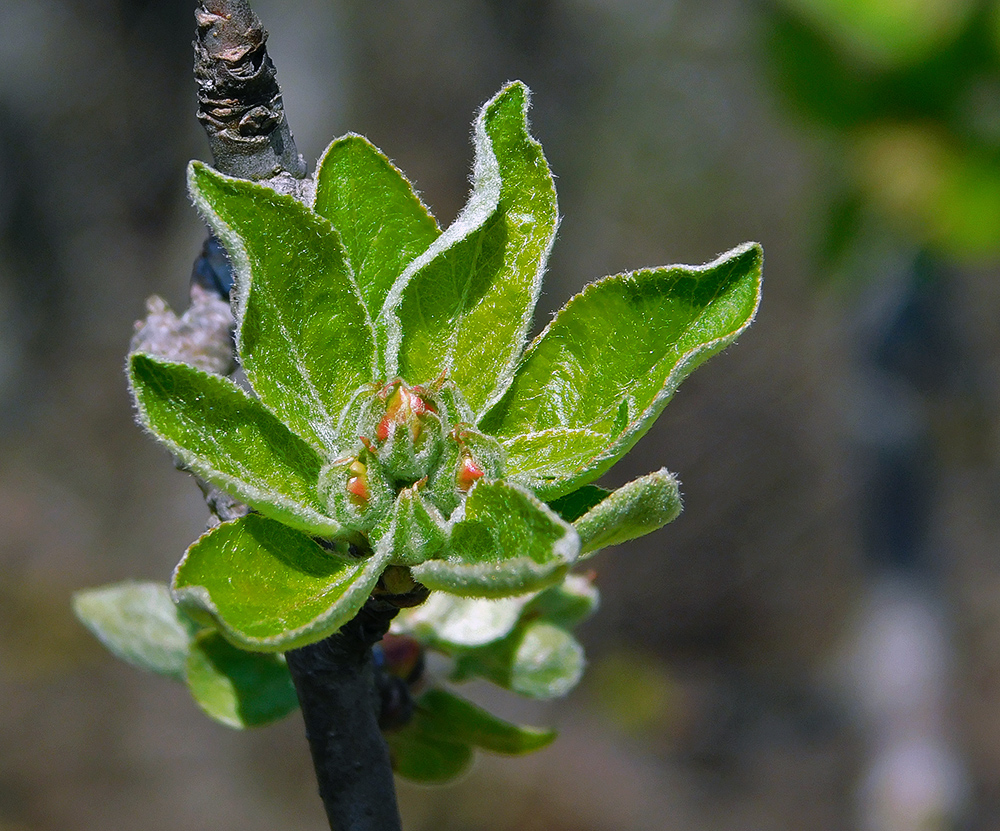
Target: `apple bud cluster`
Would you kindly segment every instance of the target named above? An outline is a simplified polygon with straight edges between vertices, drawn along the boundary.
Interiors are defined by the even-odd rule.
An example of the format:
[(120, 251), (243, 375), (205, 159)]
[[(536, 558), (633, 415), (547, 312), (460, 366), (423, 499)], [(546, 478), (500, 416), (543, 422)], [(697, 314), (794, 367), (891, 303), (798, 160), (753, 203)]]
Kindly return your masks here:
[(504, 476), (504, 452), (498, 441), (476, 430), (469, 422), (472, 416), (456, 386), (444, 375), (429, 385), (411, 386), (398, 378), (381, 387), (366, 385), (355, 393), (347, 420), (358, 436), (354, 452), (329, 462), (320, 479), (332, 514), (350, 530), (368, 534), (393, 513), (393, 505), (403, 490), (412, 491), (412, 496), (427, 500), (427, 508), (447, 520), (479, 479), (497, 480)]

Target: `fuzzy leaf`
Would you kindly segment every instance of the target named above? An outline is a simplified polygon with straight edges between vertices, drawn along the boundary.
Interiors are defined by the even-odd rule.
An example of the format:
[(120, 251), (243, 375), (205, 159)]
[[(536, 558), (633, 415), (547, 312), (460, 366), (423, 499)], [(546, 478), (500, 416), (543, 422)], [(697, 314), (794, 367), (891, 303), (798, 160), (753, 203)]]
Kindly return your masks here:
[(399, 730), (387, 733), (385, 738), (389, 748), (393, 769), (397, 775), (418, 782), (428, 784), (440, 784), (456, 779), (469, 769), (475, 753), (469, 744), (456, 743), (433, 738), (425, 735), (415, 728), (412, 723)]
[(393, 631), (413, 636), (427, 646), (449, 652), (459, 648), (478, 647), (503, 638), (514, 629), (526, 604), (531, 600), (531, 595), (500, 598), (472, 598), (460, 597), (444, 592), (434, 592), (424, 603), (414, 608), (402, 610), (393, 623)]
[(211, 718), (227, 726), (240, 729), (265, 725), (283, 718), (298, 707), (298, 698), (283, 656), (250, 652), (236, 648), (215, 631), (209, 630), (200, 635), (193, 643), (186, 664), (186, 678), (189, 689), (198, 706)]
[(190, 470), (268, 516), (309, 533), (331, 537), (340, 531), (339, 523), (328, 516), (315, 491), (321, 463), (317, 452), (229, 379), (211, 375), (184, 363), (167, 363), (143, 354), (132, 354), (129, 365), (132, 390), (142, 423)]
[(392, 285), (408, 263), (427, 248), (441, 234), (437, 225), (404, 176), (383, 154), (362, 136), (350, 134), (332, 142), (318, 164), (314, 211), (330, 220), (340, 234), (357, 284), (372, 319), (377, 317)]
[(680, 514), (682, 505), (677, 479), (664, 468), (630, 482), (615, 491), (574, 522), (581, 539), (581, 554), (591, 554), (603, 548), (626, 542), (652, 532), (672, 521)]
[(568, 522), (574, 522), (610, 495), (611, 491), (594, 485), (586, 485), (566, 495), (547, 503), (561, 517)]
[(523, 755), (540, 749), (551, 743), (556, 737), (555, 731), (521, 727), (500, 719), (468, 701), (439, 688), (431, 688), (418, 697), (412, 727), (426, 737), (468, 745), (492, 752), (513, 755)]
[(574, 529), (527, 491), (509, 483), (480, 480), (472, 489), (463, 505), (452, 516), (449, 541), (440, 558), (431, 560), (413, 568), (413, 577), (429, 588), (469, 597), (498, 597), (534, 591), (559, 580), (579, 554), (579, 539)]
[(224, 523), (209, 531), (189, 548), (175, 571), (172, 591), (177, 602), (194, 613), (208, 613), (228, 639), (240, 648), (263, 652), (284, 651), (323, 639), (352, 618), (365, 602), (386, 565), (386, 558), (377, 554), (363, 560), (327, 550), (307, 536), (280, 523), (252, 513), (242, 519)]
[(166, 586), (159, 583), (128, 581), (74, 593), (72, 604), (75, 615), (114, 656), (142, 669), (179, 680), (183, 679), (190, 640), (199, 627), (175, 605)]
[(599, 602), (599, 592), (591, 579), (578, 574), (569, 574), (564, 581), (541, 592), (533, 598), (524, 611), (522, 617), (523, 621), (540, 620), (568, 630), (590, 616), (597, 609)]
[(392, 565), (413, 566), (418, 565), (437, 553), (444, 547), (447, 537), (443, 519), (437, 509), (427, 503), (419, 494), (418, 487), (402, 489), (396, 499), (389, 528), (378, 544), (391, 550), (389, 555)]
[(412, 262), (390, 294), (384, 314), (388, 332), (388, 375), (398, 374), (412, 383), (428, 382), (447, 370), (477, 415), (507, 387), (524, 344), (557, 223), (556, 196), (551, 174), (540, 147), (527, 131), (528, 89), (518, 82), (508, 85), (483, 107), (474, 129), (475, 150), (474, 181), (468, 204), (457, 219), (425, 253)]
[(341, 409), (358, 387), (375, 379), (376, 357), (373, 326), (348, 265), (340, 239), (330, 222), (292, 198), (255, 183), (223, 176), (205, 165), (193, 161), (189, 169), (189, 186), (195, 203), (230, 255), (235, 274), (234, 303), (238, 326), (237, 338), (240, 360), (250, 382), (262, 402), (295, 432), (318, 447), (337, 452), (335, 430)]
[(529, 622), (501, 641), (460, 654), (456, 661), (453, 679), (459, 681), (478, 676), (525, 696), (542, 699), (554, 698), (567, 694), (579, 681), (585, 665), (583, 649), (573, 636), (560, 626), (542, 620)]
[(508, 473), (547, 500), (558, 498), (597, 478), (632, 447), (650, 427), (682, 381), (699, 364), (732, 342), (752, 322), (760, 297), (761, 251), (755, 243), (734, 249), (704, 267), (670, 266), (609, 277), (592, 284), (569, 302), (529, 348), (505, 397), (480, 421), (482, 430), (501, 439), (507, 452)]

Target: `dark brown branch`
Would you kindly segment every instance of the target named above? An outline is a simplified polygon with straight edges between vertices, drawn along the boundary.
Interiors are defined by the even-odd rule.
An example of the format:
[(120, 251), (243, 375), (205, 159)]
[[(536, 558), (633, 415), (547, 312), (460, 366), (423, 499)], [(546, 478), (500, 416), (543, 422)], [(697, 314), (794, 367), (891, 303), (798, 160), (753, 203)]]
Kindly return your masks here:
[(286, 653), (286, 658), (299, 698), (322, 799), (332, 831), (402, 831), (388, 749), (379, 729), (381, 699), (375, 681), (371, 647), (383, 637), (398, 609), (396, 605), (372, 598), (353, 620), (328, 639)]
[(197, 33), (195, 44), (195, 76), (198, 86), (199, 118), (207, 133), (216, 168), (229, 175), (256, 180), (272, 178), (285, 172), (298, 179), (306, 175), (306, 165), (297, 150), (286, 120), (274, 66), (266, 51), (267, 34), (246, 0), (204, 0), (196, 11)]

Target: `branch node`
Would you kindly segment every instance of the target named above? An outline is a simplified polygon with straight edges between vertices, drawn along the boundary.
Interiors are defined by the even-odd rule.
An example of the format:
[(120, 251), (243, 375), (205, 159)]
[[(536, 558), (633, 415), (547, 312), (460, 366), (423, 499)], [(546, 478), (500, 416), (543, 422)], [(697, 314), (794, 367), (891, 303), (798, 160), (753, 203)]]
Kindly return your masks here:
[(286, 120), (274, 66), (266, 50), (267, 33), (246, 0), (204, 0), (195, 13), (197, 25), (194, 72), (198, 87), (198, 118), (206, 131), (216, 168), (227, 175), (256, 180), (269, 179), (284, 173), (300, 179), (306, 175), (306, 165), (297, 150)]

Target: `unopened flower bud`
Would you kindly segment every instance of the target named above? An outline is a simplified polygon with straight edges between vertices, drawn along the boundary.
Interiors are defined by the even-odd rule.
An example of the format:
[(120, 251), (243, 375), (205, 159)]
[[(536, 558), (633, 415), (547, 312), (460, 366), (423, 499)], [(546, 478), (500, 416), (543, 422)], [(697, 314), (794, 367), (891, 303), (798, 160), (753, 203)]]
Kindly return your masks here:
[(407, 426), (412, 441), (416, 442), (422, 430), (422, 417), (429, 412), (434, 412), (436, 408), (419, 395), (419, 388), (410, 388), (402, 382), (395, 382), (383, 391), (386, 397), (386, 413), (376, 428), (375, 436), (378, 441), (384, 442), (401, 426)]
[(386, 386), (379, 395), (385, 402), (385, 413), (374, 428), (374, 438), (377, 445), (377, 455), (387, 475), (397, 487), (409, 485), (429, 474), (440, 455), (444, 430), (436, 407), (419, 387), (412, 388), (397, 380)]
[(456, 477), (456, 485), (461, 492), (466, 493), (469, 491), (474, 483), (485, 475), (485, 471), (480, 464), (475, 461), (470, 455), (463, 455), (461, 459)]
[(370, 498), (370, 491), (368, 483), (367, 468), (360, 460), (355, 460), (349, 467), (349, 475), (346, 485), (346, 490), (358, 504), (367, 504)]
[(484, 478), (491, 480), (502, 478), (505, 471), (505, 456), (502, 446), (493, 438), (480, 433), (468, 424), (459, 424), (447, 434), (441, 461), (429, 478), (425, 491), (430, 500), (444, 516), (449, 517), (478, 480)]
[(331, 461), (320, 474), (319, 489), (324, 495), (334, 516), (347, 530), (365, 532), (372, 528), (392, 505), (394, 493), (384, 475), (376, 458), (362, 448), (356, 455)]

